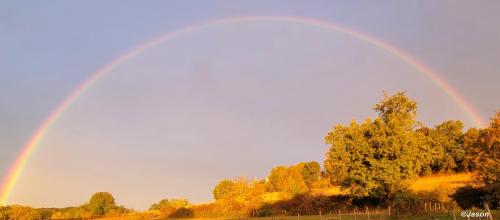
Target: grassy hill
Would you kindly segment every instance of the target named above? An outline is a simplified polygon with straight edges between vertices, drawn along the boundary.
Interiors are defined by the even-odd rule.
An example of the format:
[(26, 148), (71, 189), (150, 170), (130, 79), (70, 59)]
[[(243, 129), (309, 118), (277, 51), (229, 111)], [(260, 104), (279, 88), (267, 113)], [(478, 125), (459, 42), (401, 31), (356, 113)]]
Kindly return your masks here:
[[(411, 183), (410, 189), (417, 193), (422, 192), (426, 192), (441, 191), (446, 193), (444, 194), (451, 194), (458, 188), (469, 184), (474, 185), (474, 175), (471, 173), (459, 173), (457, 174), (438, 174), (420, 177)], [(335, 186), (330, 188), (324, 189), (316, 189), (311, 192), (312, 195), (321, 195), (328, 196), (348, 194), (348, 190), (341, 190), (341, 187)], [(268, 193), (264, 195), (264, 200), (267, 202), (274, 202), (282, 200), (290, 199), (290, 195), (284, 193), (274, 192), (272, 193)]]
[[(474, 179), (474, 175), (471, 173), (460, 173), (458, 174), (448, 174), (432, 175), (418, 178), (411, 184), (410, 189), (417, 193), (438, 192), (440, 193), (436, 194), (441, 196), (445, 199), (449, 199), (447, 195), (451, 195), (457, 188), (470, 184), (475, 184)], [(311, 195), (320, 195), (329, 196), (347, 194), (348, 190), (341, 190), (340, 187), (330, 187), (332, 188), (312, 190)], [(289, 194), (274, 192), (272, 193), (265, 193), (264, 198), (265, 202), (271, 203), (283, 200), (291, 199)], [(131, 213), (126, 216), (102, 218), (107, 220), (122, 219), (151, 219), (152, 212), (145, 212), (141, 213)], [(351, 213), (344, 213), (342, 219), (364, 219), (364, 216), (355, 216)], [(390, 218), (383, 213), (377, 215), (371, 216), (371, 219), (388, 219)], [(446, 213), (440, 213), (440, 219), (451, 219), (451, 216)], [(301, 219), (324, 219), (317, 216), (301, 216)], [(297, 216), (293, 217), (287, 217), (283, 216), (275, 219), (281, 219), (285, 220), (290, 219), (297, 219)], [(339, 218), (337, 214), (329, 216), (323, 216), (329, 219), (334, 219)], [(274, 219), (272, 218), (245, 218), (248, 219)], [(410, 218), (413, 219), (421, 219), (419, 218)], [(499, 214), (496, 212), (495, 216)], [(425, 217), (421, 218), (425, 220)]]
[(410, 189), (416, 192), (437, 190), (445, 188), (448, 189), (454, 189), (470, 184), (474, 185), (474, 175), (471, 173), (459, 173), (457, 174), (452, 174), (434, 175), (426, 176), (418, 178), (415, 182), (412, 183)]

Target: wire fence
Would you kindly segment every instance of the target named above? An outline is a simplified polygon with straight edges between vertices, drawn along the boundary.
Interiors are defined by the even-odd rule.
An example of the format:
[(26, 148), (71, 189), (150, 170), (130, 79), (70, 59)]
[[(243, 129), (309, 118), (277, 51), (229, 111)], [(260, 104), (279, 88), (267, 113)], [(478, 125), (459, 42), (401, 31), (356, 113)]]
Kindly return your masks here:
[(273, 220), (371, 220), (394, 219), (435, 219), (454, 220), (461, 219), (488, 220), (499, 219), (500, 211), (492, 212), (486, 204), (483, 210), (476, 209), (474, 210), (463, 210), (453, 207), (448, 207), (443, 203), (434, 203), (430, 202), (425, 204), (421, 207), (415, 207), (412, 212), (408, 213), (407, 212), (403, 213), (396, 208), (389, 206), (386, 208), (371, 208), (367, 206), (363, 207), (353, 207), (348, 209), (326, 210), (321, 210), (315, 215), (301, 215), (301, 212), (287, 213), (286, 209), (280, 214), (275, 214), (271, 216), (263, 217), (237, 218), (237, 217), (228, 219), (250, 219), (259, 218)]

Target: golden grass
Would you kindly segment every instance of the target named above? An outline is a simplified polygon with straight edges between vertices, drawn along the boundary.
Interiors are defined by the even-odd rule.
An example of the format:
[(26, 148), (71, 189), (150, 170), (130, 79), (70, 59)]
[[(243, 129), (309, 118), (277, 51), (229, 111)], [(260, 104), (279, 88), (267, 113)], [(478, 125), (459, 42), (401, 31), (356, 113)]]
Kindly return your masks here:
[(273, 192), (269, 193), (265, 193), (263, 196), (263, 198), (264, 202), (268, 203), (272, 203), (283, 200), (291, 199), (292, 197), (290, 194), (281, 192)]
[[(474, 177), (474, 173), (460, 173), (456, 174), (437, 174), (421, 177), (419, 177), (411, 183), (410, 188), (412, 190), (415, 192), (428, 192), (436, 190), (441, 190), (445, 189), (453, 192), (458, 188), (467, 185), (475, 185)], [(311, 192), (312, 195), (323, 195), (327, 196), (340, 195), (344, 195), (348, 194), (348, 190), (341, 190), (341, 187), (336, 186), (325, 189), (316, 189)]]
[[(474, 173), (459, 173), (457, 174), (443, 174), (431, 175), (418, 178), (412, 182), (410, 189), (416, 192), (429, 192), (437, 190), (446, 190), (448, 194), (454, 192), (458, 188), (467, 185), (475, 185), (474, 177)], [(116, 220), (120, 219), (131, 220), (154, 219), (155, 213), (146, 212), (140, 213), (131, 213), (127, 215), (118, 217), (113, 217), (101, 218), (107, 220)], [(342, 190), (337, 186), (327, 188), (325, 189), (316, 189), (309, 192), (313, 195), (322, 195), (327, 196), (340, 195), (344, 195), (349, 192), (346, 190)], [(277, 201), (290, 199), (291, 195), (290, 194), (278, 192), (264, 194), (264, 201), (272, 203)], [(208, 218), (195, 218), (198, 219), (210, 219)], [(285, 216), (283, 219), (287, 219)]]
[(348, 194), (348, 190), (343, 190), (338, 186), (334, 186), (326, 189), (313, 189), (311, 192), (312, 195), (331, 196), (338, 195), (344, 195)]
[(458, 188), (469, 184), (474, 185), (474, 174), (470, 173), (459, 173), (457, 174), (448, 174), (432, 175), (418, 178), (411, 184), (410, 189), (416, 192), (431, 191), (441, 189), (453, 189), (453, 190)]

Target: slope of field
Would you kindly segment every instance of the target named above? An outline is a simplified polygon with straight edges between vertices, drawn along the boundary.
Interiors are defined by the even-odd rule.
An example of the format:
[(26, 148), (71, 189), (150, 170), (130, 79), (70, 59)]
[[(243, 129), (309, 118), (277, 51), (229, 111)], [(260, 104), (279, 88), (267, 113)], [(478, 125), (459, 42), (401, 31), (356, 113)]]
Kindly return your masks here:
[[(459, 173), (457, 174), (439, 174), (419, 177), (411, 183), (410, 188), (412, 190), (415, 192), (428, 192), (438, 190), (445, 190), (450, 192), (450, 193), (454, 192), (458, 188), (467, 185), (475, 185), (474, 174), (470, 173)], [(337, 186), (326, 189), (318, 189), (311, 192), (314, 195), (323, 195), (327, 196), (347, 194), (349, 192), (346, 190), (342, 190)], [(275, 199), (269, 201), (275, 201), (279, 200), (280, 196), (276, 195), (268, 196)]]
[[(440, 195), (447, 197), (443, 199), (449, 199), (448, 196), (454, 192), (458, 188), (467, 185), (475, 185), (473, 173), (460, 173), (458, 174), (451, 174), (431, 175), (418, 178), (412, 182), (410, 189), (417, 193), (422, 192), (426, 192), (441, 191)], [(158, 216), (153, 213), (146, 211), (148, 212), (131, 213), (126, 216), (102, 218), (107, 220), (124, 219), (128, 220), (145, 219), (156, 219), (151, 216)], [(343, 190), (336, 186), (326, 189), (317, 189), (310, 192), (313, 195), (319, 195), (330, 196), (347, 194), (348, 190)], [(284, 193), (275, 192), (271, 193), (266, 193), (264, 196), (264, 201), (270, 203), (290, 199), (291, 196)], [(300, 219), (307, 219), (311, 220), (316, 219), (339, 219), (337, 214), (331, 214), (320, 217), (321, 216), (300, 216)], [(269, 219), (281, 219), (285, 220), (292, 219), (297, 219), (297, 216), (292, 217), (280, 216), (282, 217), (256, 218), (241, 218), (245, 219), (265, 220)], [(341, 219), (358, 219), (356, 220), (364, 219), (364, 216), (356, 216), (352, 214), (344, 213)], [(371, 219), (390, 219), (390, 217), (383, 214), (371, 216)], [(440, 219), (453, 219), (448, 213), (440, 213), (443, 215), (438, 218)], [(425, 219), (429, 216), (422, 216), (420, 217), (408, 217), (402, 219)], [(498, 216), (499, 212), (494, 212), (494, 216)]]
[(460, 187), (464, 186), (468, 184), (474, 184), (474, 175), (471, 173), (460, 173), (456, 174), (436, 175), (425, 176), (419, 178), (411, 184), (410, 189), (416, 192), (425, 191), (431, 191), (445, 188), (448, 189), (456, 189)]

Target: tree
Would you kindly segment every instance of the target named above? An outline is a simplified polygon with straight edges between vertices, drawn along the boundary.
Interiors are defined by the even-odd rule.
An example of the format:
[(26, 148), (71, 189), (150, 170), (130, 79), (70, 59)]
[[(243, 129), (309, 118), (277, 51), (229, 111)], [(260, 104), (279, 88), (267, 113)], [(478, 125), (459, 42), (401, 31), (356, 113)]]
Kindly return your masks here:
[(355, 121), (346, 126), (340, 125), (335, 126), (325, 137), (325, 141), (330, 147), (326, 154), (325, 168), (329, 175), (333, 184), (338, 184), (344, 188), (348, 188), (354, 197), (367, 196), (372, 196), (382, 199), (387, 199), (397, 192), (406, 188), (410, 180), (418, 175), (424, 168), (429, 166), (432, 157), (429, 153), (429, 148), (422, 133), (416, 131), (421, 125), (416, 119), (417, 103), (411, 100), (401, 91), (392, 96), (385, 94), (383, 99), (373, 108), (378, 112), (378, 117), (374, 120), (368, 119), (360, 124)]
[(478, 175), (482, 182), (483, 182), (488, 193), (488, 195), (485, 199), (493, 206), (493, 208), (500, 206), (500, 136), (500, 110), (491, 119), (489, 127), (481, 131), (477, 143), (480, 147), (480, 152), (478, 156), (480, 158), (477, 167)]
[(106, 192), (97, 192), (91, 197), (89, 201), (88, 206), (92, 215), (97, 216), (101, 216), (112, 211), (113, 209), (117, 208), (114, 197), (110, 193)]
[(315, 161), (312, 161), (303, 163), (302, 171), (301, 173), (304, 181), (308, 188), (311, 189), (314, 183), (320, 178), (321, 172), (321, 168), (319, 163)]
[(215, 206), (218, 208), (217, 212), (223, 215), (227, 216), (231, 216), (248, 215), (251, 211), (255, 209), (261, 204), (262, 200), (262, 196), (264, 192), (264, 182), (255, 180), (250, 182), (246, 177), (241, 177), (234, 180), (223, 180), (218, 183), (213, 191), (214, 197), (216, 200)]
[(385, 93), (383, 99), (379, 103), (374, 106), (374, 110), (378, 113), (379, 117), (384, 123), (386, 125), (391, 128), (396, 129), (410, 130), (416, 127), (419, 124), (416, 120), (417, 106), (416, 102), (408, 98), (404, 92), (399, 92), (392, 96)]
[(159, 210), (161, 211), (168, 208), (177, 209), (190, 206), (191, 205), (187, 199), (163, 199), (156, 203), (155, 203), (151, 205), (149, 210)]
[(6, 206), (0, 206), (0, 220), (8, 220), (9, 218), (8, 214), (9, 210), (10, 209)]
[(236, 185), (233, 181), (225, 179), (225, 180), (220, 181), (215, 187), (213, 191), (213, 195), (215, 200), (220, 200), (231, 196), (231, 195), (234, 191), (236, 187)]
[(35, 220), (42, 219), (42, 217), (38, 210), (27, 206), (13, 205), (8, 208), (7, 220), (8, 219), (31, 220)]
[(308, 191), (308, 187), (305, 182), (302, 174), (303, 172), (304, 164), (298, 164), (298, 165), (287, 167), (283, 166), (279, 166), (272, 169), (267, 179), (267, 187), (268, 191), (277, 192), (285, 192), (290, 194), (295, 195)]
[(429, 131), (427, 140), (433, 154), (433, 160), (431, 164), (432, 170), (436, 172), (444, 172), (461, 171), (466, 170), (464, 162), (465, 158), (465, 150), (463, 146), (463, 140), (464, 136), (462, 131), (463, 129), (463, 123), (460, 121), (446, 121), (429, 130)]
[(467, 171), (475, 171), (478, 167), (480, 162), (479, 161), (480, 157), (477, 155), (480, 155), (481, 151), (481, 144), (477, 142), (480, 140), (481, 130), (476, 128), (469, 128), (465, 133), (463, 137), (463, 145), (465, 153), (464, 160), (463, 158), (462, 165), (464, 170)]

